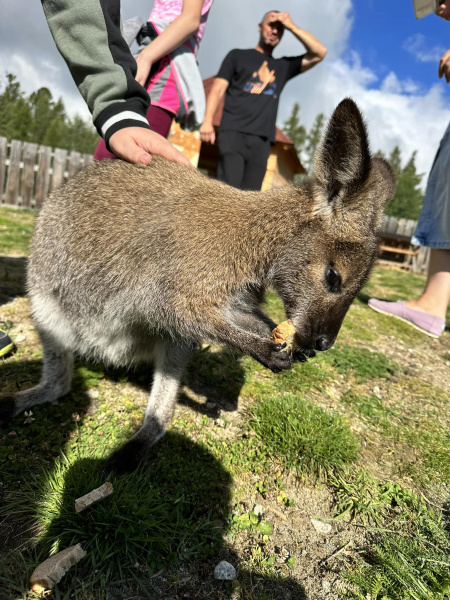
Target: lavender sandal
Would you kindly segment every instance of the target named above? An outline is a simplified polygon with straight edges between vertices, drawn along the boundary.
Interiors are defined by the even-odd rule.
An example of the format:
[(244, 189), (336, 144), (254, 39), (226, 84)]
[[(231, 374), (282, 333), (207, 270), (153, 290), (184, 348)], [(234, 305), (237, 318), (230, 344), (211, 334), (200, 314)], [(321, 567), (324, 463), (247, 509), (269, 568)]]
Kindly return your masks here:
[(418, 330), (433, 338), (439, 338), (445, 328), (445, 319), (417, 310), (407, 307), (403, 301), (391, 302), (374, 299), (370, 299), (368, 303), (369, 307), (380, 313), (396, 317), (416, 328)]

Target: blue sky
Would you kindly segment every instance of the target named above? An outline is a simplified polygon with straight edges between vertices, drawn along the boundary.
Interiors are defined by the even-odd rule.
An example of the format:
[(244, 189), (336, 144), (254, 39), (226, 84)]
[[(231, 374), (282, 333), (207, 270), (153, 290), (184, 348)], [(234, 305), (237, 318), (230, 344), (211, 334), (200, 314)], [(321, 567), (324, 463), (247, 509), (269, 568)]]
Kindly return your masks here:
[[(437, 83), (437, 69), (438, 59), (450, 46), (450, 23), (438, 18), (434, 15), (429, 15), (419, 20), (415, 19), (411, 0), (359, 0), (353, 3), (354, 17), (353, 26), (348, 42), (349, 46), (360, 55), (362, 63), (373, 71), (382, 79), (392, 71), (404, 78), (408, 78), (427, 89)], [(448, 100), (450, 100), (450, 86), (441, 84)], [(375, 81), (372, 87), (377, 87)]]
[[(295, 102), (301, 103), (300, 117), (305, 126), (310, 126), (319, 112), (329, 115), (342, 98), (349, 95), (357, 102), (366, 119), (373, 150), (381, 149), (387, 154), (398, 144), (406, 161), (417, 150), (417, 165), (420, 172), (428, 174), (438, 144), (450, 119), (450, 85), (437, 78), (438, 61), (443, 52), (450, 48), (450, 24), (433, 14), (416, 21), (411, 0), (329, 0), (321, 3), (316, 0), (214, 0), (198, 57), (201, 74), (206, 78), (216, 73), (223, 58), (230, 49), (255, 47), (258, 39), (257, 24), (266, 11), (276, 9), (289, 12), (294, 23), (314, 34), (329, 49), (326, 59), (315, 68), (289, 82), (281, 96), (277, 123), (280, 127), (290, 113)], [(89, 114), (50, 35), (39, 0), (1, 0), (2, 18), (0, 22), (0, 76), (8, 72), (14, 72), (28, 94), (42, 86), (47, 86), (55, 97), (62, 97), (69, 114), (79, 113), (89, 119)], [(122, 0), (122, 15), (124, 19), (136, 16), (148, 18), (154, 0)], [(304, 47), (287, 31), (274, 55), (301, 55)]]

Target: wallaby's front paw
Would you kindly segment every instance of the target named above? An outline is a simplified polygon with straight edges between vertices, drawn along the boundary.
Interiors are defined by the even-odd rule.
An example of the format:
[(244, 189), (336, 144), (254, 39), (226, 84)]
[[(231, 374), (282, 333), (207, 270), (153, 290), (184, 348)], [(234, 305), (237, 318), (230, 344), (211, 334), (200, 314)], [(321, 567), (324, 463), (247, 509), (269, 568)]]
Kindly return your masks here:
[(283, 370), (291, 369), (293, 361), (291, 353), (284, 351), (286, 347), (286, 343), (279, 343), (269, 342), (266, 352), (266, 356), (264, 358), (258, 357), (259, 362), (271, 370), (275, 373), (279, 373)]
[(0, 398), (0, 424), (4, 424), (11, 420), (14, 415), (15, 411), (15, 401), (13, 395), (6, 395), (1, 397)]
[(314, 350), (295, 350), (293, 353), (293, 361), (296, 362), (306, 362), (309, 358), (313, 358), (316, 354)]
[(131, 439), (108, 459), (102, 469), (104, 473), (108, 475), (112, 473), (119, 475), (130, 473), (136, 469), (143, 460), (147, 457), (148, 451), (148, 445), (145, 440)]

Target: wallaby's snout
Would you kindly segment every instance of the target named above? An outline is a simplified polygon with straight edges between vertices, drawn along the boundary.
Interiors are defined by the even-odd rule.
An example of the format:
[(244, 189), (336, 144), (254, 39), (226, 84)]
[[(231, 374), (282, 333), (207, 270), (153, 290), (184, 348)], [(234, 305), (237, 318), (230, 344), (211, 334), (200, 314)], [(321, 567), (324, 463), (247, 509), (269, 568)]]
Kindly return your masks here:
[(396, 181), (386, 161), (371, 158), (364, 123), (355, 102), (347, 98), (336, 108), (314, 159), (314, 175), (297, 187), (288, 186), (262, 193), (237, 190), (206, 177), (196, 170), (156, 157), (146, 167), (117, 160), (98, 163), (86, 168), (48, 198), (38, 217), (28, 265), (28, 287), (34, 319), (43, 344), (44, 358), (42, 378), (38, 386), (0, 400), (0, 418), (8, 418), (35, 405), (53, 401), (70, 392), (74, 354), (117, 366), (154, 362), (154, 378), (142, 428), (109, 461), (108, 470), (132, 471), (171, 424), (182, 374), (198, 342), (208, 340), (223, 343), (249, 355), (275, 373), (291, 368), (294, 358), (270, 337), (275, 324), (260, 308), (267, 287), (277, 290), (305, 351), (329, 349), (334, 342), (348, 308), (367, 279), (378, 252), (377, 232), (385, 203), (393, 196)]
[(336, 336), (326, 335), (321, 335), (316, 338), (314, 346), (314, 349), (319, 351), (323, 351), (327, 350), (332, 347), (336, 338)]

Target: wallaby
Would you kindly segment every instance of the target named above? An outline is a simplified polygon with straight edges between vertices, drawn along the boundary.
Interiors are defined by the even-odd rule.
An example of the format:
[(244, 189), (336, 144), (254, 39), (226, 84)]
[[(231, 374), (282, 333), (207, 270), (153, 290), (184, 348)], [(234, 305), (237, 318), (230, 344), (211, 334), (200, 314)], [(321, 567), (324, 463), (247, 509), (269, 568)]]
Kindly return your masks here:
[(154, 361), (154, 380), (141, 429), (108, 460), (107, 468), (120, 473), (134, 469), (171, 423), (182, 373), (197, 344), (201, 339), (224, 343), (247, 354), (275, 372), (291, 368), (294, 357), (271, 340), (270, 333), (275, 324), (258, 308), (268, 287), (278, 291), (304, 353), (331, 348), (347, 310), (368, 277), (379, 250), (377, 232), (385, 203), (394, 196), (395, 177), (386, 160), (370, 157), (366, 128), (356, 104), (347, 98), (337, 106), (314, 158), (314, 174), (296, 187), (290, 185), (265, 192), (240, 191), (203, 175), (199, 171), (156, 157), (146, 167), (113, 160), (100, 162), (86, 168), (48, 198), (37, 220), (28, 267), (28, 289), (34, 320), (44, 347), (43, 377), (37, 387), (0, 399), (0, 421), (8, 419), (37, 404), (54, 401), (70, 391), (74, 354), (118, 366)]

